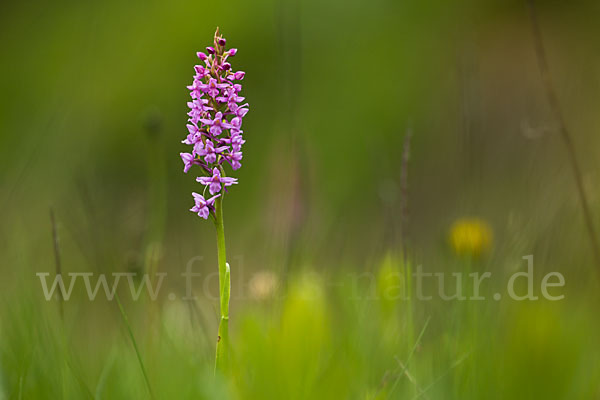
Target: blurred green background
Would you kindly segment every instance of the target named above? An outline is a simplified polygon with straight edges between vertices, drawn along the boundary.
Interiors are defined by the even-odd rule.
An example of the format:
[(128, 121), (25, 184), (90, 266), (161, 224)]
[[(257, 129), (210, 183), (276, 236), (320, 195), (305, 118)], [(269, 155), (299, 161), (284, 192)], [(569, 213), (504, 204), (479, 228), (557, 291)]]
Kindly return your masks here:
[[(185, 150), (186, 114), (196, 52), (209, 45), (216, 26), (239, 52), (233, 59), (234, 68), (246, 71), (242, 92), (251, 106), (244, 123), (246, 143), (239, 184), (231, 190), (225, 205), (225, 221), (233, 284), (232, 329), (236, 362), (231, 376), (212, 379), (213, 340), (217, 319), (214, 281), (195, 287), (199, 300), (192, 304), (167, 299), (169, 293), (182, 297), (187, 289), (180, 278), (166, 279), (158, 302), (124, 300), (156, 398), (382, 399), (387, 398), (595, 399), (599, 397), (598, 274), (586, 233), (573, 176), (557, 122), (546, 101), (537, 64), (527, 6), (521, 1), (269, 0), (217, 2), (107, 1), (4, 2), (0, 16), (1, 61), (0, 68), (0, 257), (2, 300), (0, 398), (150, 398), (115, 301), (88, 301), (82, 288), (76, 290), (61, 319), (56, 301), (44, 302), (36, 272), (55, 272), (50, 209), (55, 212), (63, 272), (161, 271), (178, 278), (193, 257), (204, 257), (193, 269), (206, 275), (216, 271), (214, 227), (188, 211), (197, 186), (191, 174), (183, 174), (179, 153)], [(536, 4), (555, 87), (573, 138), (596, 228), (600, 227), (599, 151), (600, 61), (600, 2), (547, 1)], [(522, 255), (535, 256), (536, 286), (547, 271), (559, 271), (566, 277), (565, 300), (557, 302), (406, 302), (388, 299), (380, 294), (417, 264), (432, 272), (493, 271), (495, 289), (523, 266)], [(493, 243), (485, 256), (464, 260), (448, 244), (448, 231), (456, 218), (478, 216), (493, 229)], [(344, 284), (365, 272), (372, 280)]]

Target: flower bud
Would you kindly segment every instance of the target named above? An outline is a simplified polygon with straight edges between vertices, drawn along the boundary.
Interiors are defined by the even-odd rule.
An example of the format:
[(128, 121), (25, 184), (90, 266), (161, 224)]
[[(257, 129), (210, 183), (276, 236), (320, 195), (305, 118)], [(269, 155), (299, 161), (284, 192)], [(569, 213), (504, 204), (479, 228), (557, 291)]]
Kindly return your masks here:
[(197, 54), (198, 58), (204, 61), (208, 60), (207, 59), (207, 55), (205, 53), (201, 52), (197, 52)]
[(228, 51), (229, 56), (233, 56), (237, 53), (237, 49), (235, 48), (233, 48)]
[(226, 43), (226, 39), (224, 38), (219, 38), (218, 41), (218, 45), (221, 46), (225, 46)]
[(212, 55), (213, 54), (215, 54), (215, 49), (213, 47), (209, 46), (206, 49), (208, 53)]

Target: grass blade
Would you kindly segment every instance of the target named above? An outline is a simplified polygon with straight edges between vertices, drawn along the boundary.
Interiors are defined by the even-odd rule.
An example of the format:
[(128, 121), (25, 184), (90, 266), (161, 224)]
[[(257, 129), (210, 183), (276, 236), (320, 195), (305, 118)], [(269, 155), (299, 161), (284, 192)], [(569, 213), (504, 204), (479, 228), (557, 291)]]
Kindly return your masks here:
[(140, 367), (146, 383), (151, 399), (155, 399), (146, 370), (144, 366), (142, 358), (129, 321), (121, 302), (118, 294), (114, 294), (117, 301), (122, 317), (127, 329), (134, 348), (140, 365)]

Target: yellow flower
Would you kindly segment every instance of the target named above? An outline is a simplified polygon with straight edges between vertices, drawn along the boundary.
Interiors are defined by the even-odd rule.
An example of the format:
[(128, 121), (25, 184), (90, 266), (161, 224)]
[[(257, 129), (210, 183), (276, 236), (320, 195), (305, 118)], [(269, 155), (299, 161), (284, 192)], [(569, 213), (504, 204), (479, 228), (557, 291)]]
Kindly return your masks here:
[(477, 258), (489, 251), (492, 245), (493, 235), (491, 227), (484, 220), (477, 218), (462, 218), (455, 221), (450, 230), (449, 235), (450, 243), (455, 253), (460, 256), (469, 256)]

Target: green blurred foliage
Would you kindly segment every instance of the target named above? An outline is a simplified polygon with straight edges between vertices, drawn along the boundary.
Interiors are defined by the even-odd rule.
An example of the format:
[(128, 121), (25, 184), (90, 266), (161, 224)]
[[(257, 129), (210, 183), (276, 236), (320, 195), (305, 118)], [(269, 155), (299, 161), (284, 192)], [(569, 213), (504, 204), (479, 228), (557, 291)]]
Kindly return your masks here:
[[(527, 7), (520, 1), (313, 0), (201, 1), (73, 1), (5, 3), (0, 14), (0, 90), (0, 300), (0, 399), (142, 399), (150, 398), (133, 347), (114, 301), (88, 301), (82, 287), (77, 287), (61, 318), (56, 301), (45, 302), (35, 272), (55, 272), (49, 210), (55, 210), (63, 272), (166, 272), (177, 277), (196, 256), (205, 257), (192, 265), (205, 277), (216, 270), (216, 252), (213, 227), (189, 213), (194, 177), (183, 174), (179, 154), (185, 134), (187, 90), (198, 50), (207, 45), (217, 25), (238, 52), (233, 67), (247, 71), (243, 92), (252, 107), (244, 123), (247, 141), (239, 183), (226, 199), (225, 218), (233, 285), (232, 319), (233, 367), (230, 375), (213, 377), (214, 338), (217, 325), (215, 279), (197, 287), (197, 301), (180, 301), (187, 289), (180, 279), (168, 280), (157, 301), (124, 302), (156, 398), (233, 399), (594, 399), (599, 394), (597, 280), (568, 161), (554, 118), (546, 104), (533, 50)], [(599, 220), (599, 57), (597, 49), (599, 2), (537, 2), (556, 90), (576, 147), (595, 223)], [(549, 270), (566, 275), (566, 300), (559, 302), (416, 302), (409, 277), (418, 264), (433, 272), (493, 271), (495, 280), (486, 283), (486, 293), (500, 292), (509, 275), (522, 268), (522, 255), (535, 255), (536, 283)], [(492, 251), (477, 261), (454, 256), (446, 234), (455, 219), (479, 217), (494, 230)], [(407, 166), (408, 187), (401, 179)], [(402, 159), (408, 142), (410, 158)]]

